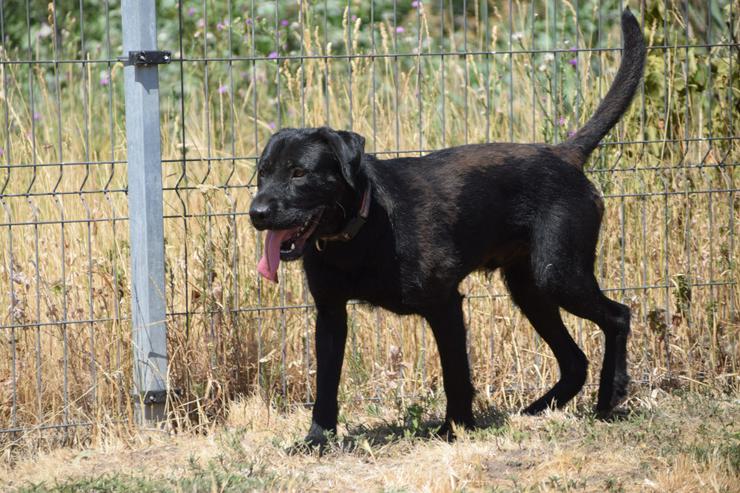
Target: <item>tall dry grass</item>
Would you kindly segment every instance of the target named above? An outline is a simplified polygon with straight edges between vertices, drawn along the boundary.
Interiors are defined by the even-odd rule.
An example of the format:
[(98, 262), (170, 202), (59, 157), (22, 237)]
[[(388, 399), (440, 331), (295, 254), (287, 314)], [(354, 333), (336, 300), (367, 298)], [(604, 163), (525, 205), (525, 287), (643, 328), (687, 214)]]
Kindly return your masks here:
[[(315, 365), (311, 338), (314, 310), (297, 262), (283, 267), (280, 286), (264, 283), (255, 273), (261, 244), (246, 215), (253, 184), (254, 161), (275, 126), (332, 126), (353, 129), (367, 137), (367, 150), (388, 157), (470, 142), (509, 140), (525, 142), (562, 140), (591, 114), (613, 77), (620, 59), (618, 51), (568, 51), (570, 47), (589, 48), (595, 34), (572, 21), (577, 8), (599, 18), (598, 3), (585, 7), (562, 2), (558, 11), (514, 1), (512, 8), (490, 7), (487, 24), (478, 9), (469, 12), (467, 36), (460, 27), (462, 18), (427, 7), (406, 18), (403, 34), (387, 18), (370, 27), (366, 19), (353, 20), (344, 11), (344, 46), (326, 46), (321, 21), (307, 1), (301, 16), (303, 28), (291, 27), (288, 35), (301, 42), (305, 60), (246, 59), (176, 63), (160, 69), (169, 346), (171, 386), (182, 391), (173, 408), (180, 419), (197, 423), (219, 416), (234, 395), (259, 391), (280, 404), (311, 401)], [(91, 62), (84, 64), (2, 64), (4, 122), (1, 184), (0, 273), (0, 337), (0, 429), (83, 421), (99, 426), (130, 417), (129, 274), (125, 150), (121, 65)], [(740, 95), (737, 48), (684, 46), (729, 42), (727, 26), (701, 33), (684, 24), (683, 7), (647, 2), (645, 32), (650, 45), (667, 47), (649, 50), (644, 87), (630, 111), (588, 163), (589, 175), (607, 197), (596, 271), (604, 290), (634, 309), (629, 365), (639, 385), (683, 385), (737, 391), (738, 378), (737, 187), (734, 177), (739, 155), (736, 140)], [(555, 382), (559, 373), (552, 355), (507, 297), (498, 275), (474, 274), (463, 282), (473, 374), (480, 394), (505, 407), (518, 407)], [(412, 396), (439, 395), (441, 386), (437, 352), (424, 322), (355, 304), (349, 307), (350, 332), (340, 399), (404, 400)], [(600, 365), (602, 338), (598, 327), (566, 315), (566, 323), (592, 362), (591, 384)], [(225, 49), (226, 42), (203, 26), (182, 48), (186, 57), (214, 56), (213, 46)], [(618, 15), (614, 9), (603, 13), (600, 47), (620, 47)], [(440, 45), (452, 53), (466, 49), (484, 54), (438, 56)], [(740, 24), (729, 16), (731, 1), (718, 3), (736, 31)], [(320, 58), (333, 53), (351, 53), (362, 57)], [(2, 60), (23, 56), (5, 47)], [(576, 402), (592, 401), (592, 386)], [(499, 53), (510, 44), (517, 54)], [(371, 48), (360, 43), (372, 34)]]

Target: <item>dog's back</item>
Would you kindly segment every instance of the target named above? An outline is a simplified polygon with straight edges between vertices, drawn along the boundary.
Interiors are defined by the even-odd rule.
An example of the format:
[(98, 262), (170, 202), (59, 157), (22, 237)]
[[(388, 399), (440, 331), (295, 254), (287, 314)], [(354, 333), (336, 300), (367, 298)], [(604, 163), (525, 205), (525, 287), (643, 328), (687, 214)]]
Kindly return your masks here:
[[(546, 145), (494, 143), (461, 146), (438, 151), (422, 157), (368, 162), (366, 170), (377, 188), (376, 198), (381, 202), (393, 225), (394, 243), (401, 267), (412, 279), (407, 279), (408, 286), (419, 286), (425, 294), (452, 289), (472, 270), (502, 267), (529, 254), (533, 228), (537, 228), (538, 218), (559, 207), (569, 214), (578, 216), (592, 228), (598, 226), (603, 208), (600, 196), (579, 168), (562, 158), (557, 147)], [(436, 290), (429, 290), (428, 286), (437, 286)], [(416, 301), (418, 296), (407, 294)]]

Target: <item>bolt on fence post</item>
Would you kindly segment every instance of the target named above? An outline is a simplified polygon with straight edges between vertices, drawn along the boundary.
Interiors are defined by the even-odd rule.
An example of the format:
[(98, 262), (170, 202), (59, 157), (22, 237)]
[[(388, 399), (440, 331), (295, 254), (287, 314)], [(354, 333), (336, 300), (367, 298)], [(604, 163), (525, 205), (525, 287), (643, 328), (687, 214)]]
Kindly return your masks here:
[(153, 425), (164, 421), (167, 392), (167, 349), (166, 345), (163, 211), (158, 73), (157, 63), (169, 62), (169, 53), (164, 62), (160, 58), (150, 62), (142, 53), (156, 54), (156, 3), (149, 0), (123, 0), (121, 8), (123, 33), (126, 129), (128, 166), (128, 194), (130, 233), (133, 373), (135, 408), (135, 421), (140, 425)]

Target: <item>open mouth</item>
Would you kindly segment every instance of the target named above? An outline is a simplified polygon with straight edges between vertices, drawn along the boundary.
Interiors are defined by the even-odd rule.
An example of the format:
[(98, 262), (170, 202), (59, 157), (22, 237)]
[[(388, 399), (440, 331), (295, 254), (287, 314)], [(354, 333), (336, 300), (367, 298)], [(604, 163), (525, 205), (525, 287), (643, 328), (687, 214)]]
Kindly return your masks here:
[(312, 235), (319, 223), (323, 210), (320, 210), (312, 215), (301, 225), (297, 227), (281, 230), (268, 230), (265, 237), (264, 253), (258, 264), (258, 272), (265, 278), (277, 283), (277, 273), (280, 260), (288, 261), (295, 260), (301, 257), (307, 240)]
[(313, 233), (317, 226), (322, 212), (320, 212), (308, 218), (299, 228), (286, 231), (291, 232), (290, 236), (280, 242), (280, 259), (284, 261), (289, 261), (297, 259), (302, 255), (306, 241)]

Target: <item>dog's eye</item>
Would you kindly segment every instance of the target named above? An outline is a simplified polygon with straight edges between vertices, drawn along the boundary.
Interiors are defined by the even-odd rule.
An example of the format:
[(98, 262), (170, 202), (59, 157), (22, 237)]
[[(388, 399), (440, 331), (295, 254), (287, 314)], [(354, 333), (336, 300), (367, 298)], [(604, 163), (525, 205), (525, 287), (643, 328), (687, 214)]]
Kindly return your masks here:
[(299, 178), (305, 176), (306, 172), (304, 169), (298, 168), (294, 168), (292, 172), (292, 178)]

